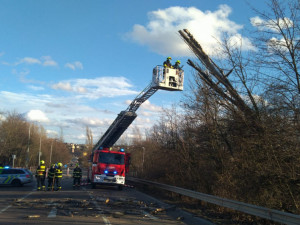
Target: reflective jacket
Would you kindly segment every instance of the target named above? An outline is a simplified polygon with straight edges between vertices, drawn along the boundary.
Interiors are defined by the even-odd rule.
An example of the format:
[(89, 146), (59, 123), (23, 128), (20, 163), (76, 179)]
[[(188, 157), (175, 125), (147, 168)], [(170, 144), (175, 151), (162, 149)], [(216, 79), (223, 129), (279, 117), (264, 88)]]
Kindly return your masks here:
[(51, 167), (48, 172), (48, 178), (53, 179), (55, 176), (56, 169), (53, 167)]
[(36, 171), (36, 175), (41, 177), (45, 176), (46, 172), (46, 168), (45, 165), (42, 165), (38, 166), (38, 167)]
[(173, 67), (174, 69), (178, 69), (181, 70), (183, 68), (181, 68), (179, 63), (177, 61)]
[(55, 177), (58, 178), (62, 178), (62, 169), (63, 168), (60, 167), (56, 168), (55, 173)]
[(73, 178), (81, 178), (82, 176), (82, 171), (79, 167), (75, 167), (77, 168), (74, 168), (73, 173)]
[(172, 64), (171, 64), (170, 60), (166, 60), (163, 64), (164, 67), (167, 68), (172, 68)]

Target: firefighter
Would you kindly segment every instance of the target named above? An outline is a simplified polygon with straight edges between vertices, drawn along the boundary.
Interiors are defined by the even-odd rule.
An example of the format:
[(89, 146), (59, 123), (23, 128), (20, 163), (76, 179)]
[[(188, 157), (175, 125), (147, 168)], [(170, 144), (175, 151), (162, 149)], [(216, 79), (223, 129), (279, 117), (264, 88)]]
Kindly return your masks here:
[(166, 61), (165, 60), (163, 64), (164, 68), (172, 68), (172, 66), (171, 62), (172, 58), (170, 57), (168, 57)]
[(82, 176), (82, 171), (80, 167), (79, 168), (79, 164), (76, 164), (76, 166), (73, 171), (73, 189), (77, 189), (75, 188), (79, 189), (80, 188), (80, 184)]
[(173, 67), (175, 69), (183, 70), (182, 69), (180, 66), (180, 62), (181, 64), (180, 60), (177, 60)]
[(55, 168), (55, 164), (52, 164), (48, 172), (48, 191), (53, 190), (55, 181), (55, 173), (56, 169)]
[(57, 165), (55, 171), (55, 181), (56, 189), (55, 189), (56, 191), (61, 190), (61, 186), (62, 172), (62, 163), (57, 163)]
[(37, 187), (37, 191), (45, 190), (45, 183), (46, 169), (44, 160), (41, 160), (39, 165), (36, 171)]

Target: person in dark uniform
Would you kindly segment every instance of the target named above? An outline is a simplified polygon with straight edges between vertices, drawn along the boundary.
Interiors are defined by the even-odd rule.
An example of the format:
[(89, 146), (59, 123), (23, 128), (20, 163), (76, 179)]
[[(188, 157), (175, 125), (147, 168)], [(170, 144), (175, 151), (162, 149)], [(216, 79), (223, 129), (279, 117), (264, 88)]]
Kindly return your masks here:
[(55, 173), (56, 169), (55, 168), (55, 164), (52, 164), (48, 172), (48, 188), (47, 186), (48, 191), (53, 190), (55, 181)]
[(45, 190), (45, 181), (46, 171), (45, 162), (46, 161), (42, 160), (41, 159), (40, 164), (37, 168), (36, 172), (37, 186), (37, 191)]
[(61, 186), (62, 174), (62, 163), (57, 163), (57, 166), (55, 172), (55, 181), (56, 189), (55, 189), (56, 191), (61, 190)]
[(164, 68), (172, 68), (172, 66), (171, 62), (172, 58), (170, 57), (168, 57), (166, 61), (165, 60), (163, 64)]
[(82, 176), (82, 171), (80, 167), (79, 168), (79, 164), (76, 164), (76, 166), (73, 171), (73, 189), (77, 189), (75, 188), (79, 189), (80, 188), (80, 184)]
[(173, 67), (175, 69), (183, 70), (182, 69), (180, 66), (180, 62), (181, 64), (180, 60), (177, 60)]

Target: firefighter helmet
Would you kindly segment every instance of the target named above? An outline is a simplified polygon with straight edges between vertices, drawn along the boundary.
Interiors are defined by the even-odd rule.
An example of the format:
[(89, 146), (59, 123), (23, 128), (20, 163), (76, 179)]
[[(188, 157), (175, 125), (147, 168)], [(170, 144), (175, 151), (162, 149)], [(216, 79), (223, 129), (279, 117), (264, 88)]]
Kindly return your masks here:
[(172, 60), (172, 58), (170, 57), (168, 57), (167, 60)]
[(42, 160), (40, 162), (41, 165), (45, 164), (45, 162), (46, 161)]
[(181, 63), (180, 60), (177, 60), (176, 63), (180, 64)]
[(59, 167), (62, 167), (63, 166), (62, 163), (57, 163), (58, 168)]

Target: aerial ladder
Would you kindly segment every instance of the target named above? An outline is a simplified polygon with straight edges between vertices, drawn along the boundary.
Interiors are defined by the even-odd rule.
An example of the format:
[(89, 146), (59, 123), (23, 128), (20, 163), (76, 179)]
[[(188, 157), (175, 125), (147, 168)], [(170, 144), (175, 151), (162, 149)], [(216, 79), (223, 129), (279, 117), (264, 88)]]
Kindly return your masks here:
[(101, 148), (109, 148), (113, 146), (120, 137), (126, 130), (135, 119), (137, 116), (136, 112), (141, 105), (155, 93), (158, 89), (170, 91), (183, 91), (184, 71), (181, 69), (164, 68), (163, 66), (156, 66), (153, 70), (152, 81), (131, 103), (126, 110), (120, 112), (117, 117), (100, 139), (94, 146), (93, 151), (98, 150)]

